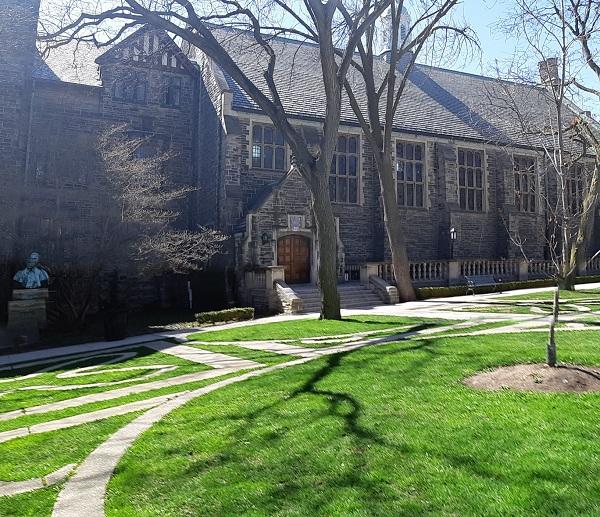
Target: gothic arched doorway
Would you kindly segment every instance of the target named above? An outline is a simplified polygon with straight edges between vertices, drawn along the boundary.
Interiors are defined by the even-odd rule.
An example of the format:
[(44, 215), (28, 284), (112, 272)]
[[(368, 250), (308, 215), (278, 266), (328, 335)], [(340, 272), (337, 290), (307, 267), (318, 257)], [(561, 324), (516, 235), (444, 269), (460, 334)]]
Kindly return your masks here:
[(285, 270), (285, 281), (289, 284), (310, 282), (310, 240), (306, 237), (298, 235), (288, 235), (277, 240), (277, 261), (279, 266), (283, 266)]

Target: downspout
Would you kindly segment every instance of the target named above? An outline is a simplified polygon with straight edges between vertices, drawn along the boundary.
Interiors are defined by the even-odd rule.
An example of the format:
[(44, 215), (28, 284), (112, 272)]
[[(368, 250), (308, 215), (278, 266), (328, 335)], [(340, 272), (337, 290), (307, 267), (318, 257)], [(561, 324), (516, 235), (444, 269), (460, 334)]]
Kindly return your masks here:
[(201, 78), (198, 69), (198, 75), (193, 78), (195, 85), (193, 100), (193, 112), (194, 114), (192, 122), (192, 173), (194, 177), (194, 182), (196, 189), (196, 193), (193, 199), (193, 206), (188, 219), (188, 227), (192, 230), (197, 229), (199, 204), (200, 188), (199, 157), (199, 127), (201, 99), (202, 92), (201, 89)]
[(28, 186), (28, 179), (30, 166), (30, 162), (32, 134), (33, 114), (33, 110), (35, 91), (35, 81), (33, 78), (31, 85), (31, 92), (29, 104), (28, 123), (27, 132), (26, 147), (25, 160), (24, 181), (23, 179), (24, 186)]

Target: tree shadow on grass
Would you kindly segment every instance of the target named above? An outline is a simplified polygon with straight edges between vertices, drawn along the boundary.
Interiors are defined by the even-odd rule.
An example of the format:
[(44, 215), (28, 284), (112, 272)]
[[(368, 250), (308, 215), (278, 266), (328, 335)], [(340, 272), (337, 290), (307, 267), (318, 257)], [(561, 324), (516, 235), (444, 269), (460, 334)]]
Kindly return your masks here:
[[(204, 475), (209, 469), (225, 467), (237, 474), (247, 466), (251, 468), (243, 473), (249, 477), (265, 475), (269, 468), (278, 468), (275, 462), (255, 469), (253, 459), (266, 453), (270, 446), (281, 440), (297, 425), (310, 425), (310, 420), (332, 417), (340, 421), (341, 431), (325, 422), (331, 433), (317, 445), (306, 444), (306, 454), (300, 454), (296, 450), (280, 457), (288, 463), (280, 478), (265, 476), (274, 483), (259, 493), (250, 492), (239, 500), (244, 504), (256, 498), (264, 503), (264, 509), (281, 512), (298, 504), (304, 511), (308, 507), (318, 513), (347, 489), (353, 491), (356, 501), (352, 503), (356, 511), (367, 511), (371, 514), (383, 514), (393, 499), (394, 508), (401, 509), (405, 503), (397, 497), (402, 490), (389, 479), (373, 476), (373, 453), (369, 452), (370, 446), (381, 447), (391, 452), (397, 462), (410, 462), (409, 454), (430, 455), (458, 472), (495, 483), (498, 487), (526, 491), (533, 501), (542, 502), (551, 489), (539, 480), (555, 483), (568, 483), (570, 478), (533, 468), (523, 470), (517, 478), (511, 474), (495, 468), (492, 457), (475, 452), (471, 454), (448, 439), (447, 449), (427, 445), (413, 446), (399, 440), (393, 441), (377, 430), (377, 418), (368, 420), (368, 425), (361, 421), (365, 409), (358, 398), (348, 389), (323, 388), (323, 382), (329, 378), (341, 367), (358, 368), (365, 362), (392, 354), (424, 352), (393, 372), (410, 384), (411, 377), (423, 375), (437, 356), (442, 355), (438, 340), (429, 339), (412, 342), (395, 343), (389, 348), (366, 348), (361, 350), (366, 356), (349, 365), (347, 361), (357, 350), (345, 351), (323, 358), (323, 364), (309, 372), (303, 371), (297, 372), (301, 378), (296, 387), (282, 396), (277, 395), (275, 401), (239, 415), (240, 423), (232, 428), (229, 443), (235, 445), (227, 448), (221, 447), (203, 461), (195, 463), (185, 475)], [(317, 463), (313, 455), (322, 452), (318, 448), (321, 443), (324, 447), (338, 439), (344, 449), (340, 457), (341, 465), (333, 465), (328, 469)], [(292, 407), (278, 415), (276, 409), (302, 397), (313, 397), (326, 403), (326, 411), (316, 412), (314, 403), (300, 408)], [(567, 496), (544, 503), (545, 508), (568, 508), (574, 501)], [(270, 419), (280, 425), (257, 437), (254, 433)], [(241, 444), (247, 443), (257, 448), (249, 453)], [(336, 448), (325, 449), (325, 454), (334, 457)], [(229, 412), (221, 417), (226, 419), (233, 415)], [(398, 417), (398, 426), (402, 426), (402, 419)], [(279, 444), (283, 449), (288, 443)], [(232, 482), (238, 481), (234, 475)]]
[[(361, 423), (360, 419), (364, 412), (361, 402), (349, 392), (320, 388), (319, 384), (333, 374), (339, 367), (352, 365), (344, 365), (344, 360), (359, 350), (350, 350), (326, 356), (324, 365), (312, 373), (310, 377), (284, 397), (279, 398), (271, 404), (262, 404), (253, 411), (236, 414), (228, 413), (212, 420), (208, 425), (218, 425), (217, 420), (222, 419), (239, 422), (232, 434), (231, 443), (247, 443), (255, 438), (249, 437), (261, 424), (260, 419), (277, 418), (276, 414), (278, 409), (301, 397), (315, 397), (326, 402), (328, 409), (310, 417), (315, 420), (332, 417), (340, 421), (342, 425), (339, 437), (349, 437), (355, 441), (354, 447), (359, 451), (374, 445), (393, 449), (400, 453), (410, 453), (409, 448), (405, 444), (391, 443), (378, 433), (373, 426), (367, 426)], [(231, 449), (225, 452), (220, 451), (200, 463), (194, 465), (186, 474), (199, 474), (208, 469), (243, 461), (244, 452)], [(355, 458), (357, 462), (350, 473), (345, 473), (342, 479), (337, 479), (335, 483), (350, 486), (368, 482), (360, 479), (366, 467), (365, 461), (358, 461), (362, 456), (358, 453)], [(262, 438), (273, 445), (285, 439), (294, 426), (283, 424), (280, 428), (266, 433)], [(428, 357), (432, 357), (435, 344), (430, 340), (392, 351), (395, 354), (423, 350), (429, 351)], [(424, 360), (410, 369), (411, 375), (417, 375), (414, 371), (426, 366)], [(371, 351), (373, 361), (381, 354), (381, 349)], [(372, 497), (377, 496), (374, 484)], [(295, 490), (300, 490), (307, 487), (297, 486)], [(285, 482), (286, 490), (291, 488)], [(310, 463), (310, 456), (305, 460)], [(285, 490), (282, 486), (278, 491)], [(425, 325), (418, 328), (431, 326)]]

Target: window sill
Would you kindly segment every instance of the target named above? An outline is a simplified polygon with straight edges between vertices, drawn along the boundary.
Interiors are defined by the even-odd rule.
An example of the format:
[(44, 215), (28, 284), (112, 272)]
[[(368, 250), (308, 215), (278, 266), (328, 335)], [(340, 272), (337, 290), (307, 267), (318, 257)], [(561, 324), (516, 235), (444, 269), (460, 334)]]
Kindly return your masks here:
[(428, 211), (429, 209), (429, 207), (425, 206), (421, 207), (411, 206), (399, 205), (398, 203), (398, 208), (402, 210), (409, 210), (424, 211)]
[(345, 202), (331, 201), (331, 204), (334, 206), (353, 207), (363, 207), (362, 203), (358, 202), (354, 203), (355, 202)]
[(288, 169), (280, 169), (260, 168), (250, 166), (247, 171), (262, 172), (269, 172), (282, 173), (284, 174), (288, 172)]
[(489, 213), (489, 210), (485, 210), (485, 209), (480, 211), (476, 210), (469, 210), (461, 208), (460, 207), (457, 211), (457, 212), (471, 214), (485, 214)]

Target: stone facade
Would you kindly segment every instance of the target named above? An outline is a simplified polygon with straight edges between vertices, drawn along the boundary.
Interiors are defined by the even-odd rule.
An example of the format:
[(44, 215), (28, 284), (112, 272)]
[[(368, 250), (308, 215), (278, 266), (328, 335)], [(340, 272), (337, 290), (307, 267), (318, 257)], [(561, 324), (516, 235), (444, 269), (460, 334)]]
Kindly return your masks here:
[[(530, 259), (544, 259), (546, 243), (544, 235), (545, 219), (539, 203), (535, 214), (517, 211), (515, 204), (512, 154), (514, 150), (482, 143), (398, 133), (397, 139), (424, 143), (426, 151), (425, 199), (423, 208), (398, 208), (406, 225), (409, 258), (414, 261), (449, 259), (451, 255), (449, 229), (454, 227), (458, 235), (452, 250), (455, 259), (494, 258), (519, 258), (522, 250), (509, 238), (509, 232), (520, 236), (524, 250)], [(308, 235), (315, 250), (315, 234), (310, 207), (310, 195), (302, 179), (282, 171), (254, 169), (250, 166), (250, 130), (252, 123), (265, 123), (264, 117), (230, 110), (227, 122), (220, 127), (221, 176), (216, 172), (217, 162), (206, 175), (209, 179), (221, 177), (223, 182), (217, 217), (223, 229), (236, 234), (235, 264), (237, 269), (277, 265), (277, 240), (287, 234), (292, 233)], [(334, 212), (338, 221), (340, 257), (340, 279), (351, 270), (350, 266), (390, 259), (381, 206), (379, 181), (366, 140), (361, 137), (360, 200), (358, 204), (333, 203)], [(461, 209), (459, 202), (457, 151), (459, 147), (482, 151), (485, 157), (484, 209), (478, 212)], [(294, 214), (302, 217), (301, 227), (292, 229), (289, 222)], [(340, 132), (358, 133), (355, 127), (341, 127)], [(312, 265), (318, 264), (314, 254)]]
[[(6, 216), (1, 223), (4, 237), (0, 251), (13, 258), (24, 256), (34, 249), (39, 252), (45, 265), (51, 268), (84, 267), (93, 263), (101, 230), (100, 225), (107, 202), (106, 181), (99, 170), (98, 137), (108, 127), (125, 125), (130, 136), (147, 139), (149, 146), (158, 151), (168, 151), (171, 156), (168, 163), (170, 179), (176, 184), (199, 188), (198, 155), (200, 150), (198, 138), (200, 78), (197, 67), (188, 60), (167, 36), (145, 27), (111, 50), (97, 50), (82, 58), (97, 80), (76, 82), (63, 79), (38, 58), (35, 42), (38, 3), (34, 0), (5, 0), (0, 7), (0, 171), (0, 209)], [(175, 223), (179, 228), (194, 228), (198, 225), (201, 193), (195, 191), (177, 207), (181, 215)], [(136, 101), (117, 98), (115, 91), (117, 82), (133, 74), (142, 74), (145, 84), (145, 97)], [(180, 86), (176, 103), (166, 104), (166, 89), (174, 77)], [(8, 280), (13, 264), (5, 259), (0, 267)], [(129, 264), (123, 263), (121, 271), (127, 275)], [(134, 55), (134, 49), (142, 49), (139, 55)], [(6, 295), (0, 305), (6, 307)]]
[[(97, 138), (105, 127), (125, 124), (132, 135), (146, 138), (154, 148), (173, 152), (168, 168), (173, 182), (198, 187), (180, 208), (182, 216), (175, 224), (194, 229), (198, 224), (218, 228), (233, 237), (213, 266), (236, 271), (238, 280), (245, 269), (278, 265), (278, 240), (290, 235), (303, 235), (309, 240), (310, 278), (315, 282), (318, 258), (310, 195), (301, 177), (289, 171), (289, 148), (285, 166), (278, 169), (252, 167), (252, 132), (254, 124), (272, 125), (215, 63), (198, 51), (181, 52), (166, 35), (145, 27), (111, 49), (82, 57), (81, 63), (93, 66), (87, 80), (66, 79), (41, 65), (35, 49), (35, 30), (38, 0), (3, 0), (0, 10), (0, 180), (10, 188), (0, 190), (0, 210), (7, 214), (27, 204), (26, 216), (4, 218), (16, 239), (8, 240), (11, 249), (0, 250), (15, 256), (25, 255), (33, 245), (47, 264), (78, 264), (94, 253), (99, 217), (106, 200), (106, 186), (98, 169)], [(419, 69), (410, 94), (415, 109), (402, 111), (406, 128), (393, 134), (396, 140), (417, 143), (424, 148), (423, 204), (419, 207), (397, 206), (405, 225), (409, 256), (413, 262), (443, 259), (514, 258), (521, 256), (518, 240), (530, 259), (543, 259), (547, 254), (545, 238), (546, 217), (540, 199), (534, 212), (521, 212), (515, 204), (513, 154), (532, 154), (526, 146), (495, 143), (471, 121), (482, 119), (475, 109), (466, 105), (479, 78), (449, 71)], [(359, 138), (357, 203), (332, 203), (337, 224), (339, 278), (357, 278), (362, 264), (389, 259), (378, 178), (370, 148), (357, 125), (345, 115), (339, 132)], [(482, 209), (470, 211), (460, 207), (458, 149), (477, 150), (483, 158)], [(118, 89), (119, 82), (131, 77), (143, 78), (143, 98), (124, 100)], [(314, 135), (321, 129), (316, 113), (298, 113), (296, 123), (306, 135)], [(538, 158), (538, 197), (552, 195), (553, 188)], [(165, 102), (168, 84), (180, 84), (177, 106)], [(413, 114), (421, 109), (430, 114), (420, 127)], [(450, 243), (450, 228), (456, 229), (457, 241)], [(465, 80), (465, 85), (448, 94), (454, 84)], [(463, 100), (457, 98), (463, 90), (470, 92)], [(600, 235), (600, 225), (594, 225), (594, 236)], [(291, 94), (302, 96), (301, 87)], [(311, 103), (298, 103), (303, 110)]]

